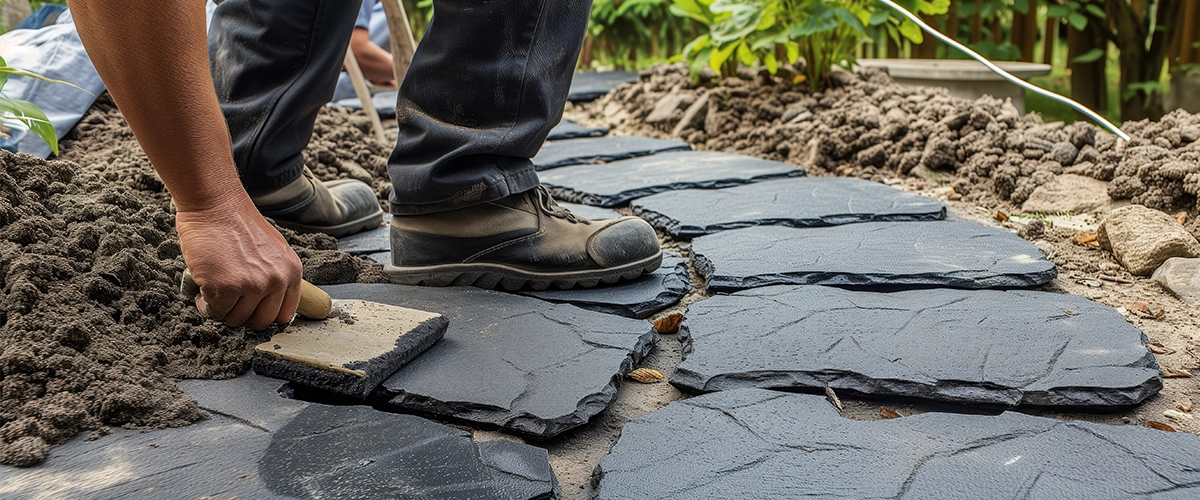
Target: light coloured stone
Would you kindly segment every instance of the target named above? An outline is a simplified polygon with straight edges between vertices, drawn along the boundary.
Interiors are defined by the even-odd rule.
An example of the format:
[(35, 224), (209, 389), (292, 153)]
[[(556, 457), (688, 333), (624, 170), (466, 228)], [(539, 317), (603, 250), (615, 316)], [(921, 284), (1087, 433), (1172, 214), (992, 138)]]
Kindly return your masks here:
[(1177, 297), (1185, 302), (1194, 305), (1200, 305), (1200, 258), (1169, 258), (1159, 268), (1154, 271), (1152, 278)]
[(697, 96), (696, 101), (691, 104), (685, 111), (683, 116), (674, 128), (671, 134), (672, 137), (678, 137), (686, 130), (702, 126), (707, 115), (708, 105), (708, 95), (705, 93)]
[(1166, 213), (1139, 205), (1130, 205), (1112, 211), (1099, 228), (1098, 239), (1102, 247), (1112, 251), (1116, 259), (1132, 274), (1145, 276), (1150, 274), (1168, 259), (1174, 257), (1182, 257), (1189, 258), (1200, 257), (1200, 243), (1176, 220)]
[(1022, 206), (1023, 211), (1029, 213), (1058, 213), (1062, 212), (1085, 213), (1110, 205), (1112, 201), (1107, 192), (1108, 182), (1076, 174), (1063, 174), (1058, 176), (1052, 181), (1037, 187)]
[(652, 124), (667, 121), (671, 118), (672, 114), (682, 105), (690, 105), (695, 99), (691, 94), (672, 93), (663, 97), (657, 101), (652, 111), (647, 117), (645, 121)]

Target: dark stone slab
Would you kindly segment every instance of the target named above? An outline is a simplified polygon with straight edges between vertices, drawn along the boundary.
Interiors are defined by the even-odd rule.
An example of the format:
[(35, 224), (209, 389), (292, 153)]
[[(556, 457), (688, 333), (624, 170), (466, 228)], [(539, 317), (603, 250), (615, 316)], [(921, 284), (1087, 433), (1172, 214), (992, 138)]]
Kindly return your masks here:
[(817, 227), (876, 221), (940, 220), (945, 218), (946, 207), (936, 200), (865, 180), (849, 178), (810, 178), (804, 177), (758, 183), (717, 190), (696, 190), (668, 191), (636, 200), (631, 205), (635, 214), (675, 237), (688, 239), (725, 230), (764, 225), (795, 227)]
[(805, 176), (804, 170), (784, 163), (764, 160), (741, 155), (713, 152), (670, 152), (604, 164), (563, 167), (539, 173), (542, 182), (549, 187), (556, 198), (572, 202), (605, 207), (617, 207), (634, 199), (665, 191), (687, 189), (718, 189), (772, 179)]
[(727, 231), (697, 238), (693, 241), (692, 250), (697, 271), (706, 278), (708, 290), (720, 292), (780, 284), (817, 284), (872, 289), (919, 288), (923, 287), (990, 288), (1030, 287), (1047, 283), (1056, 276), (1055, 266), (1032, 244), (1004, 230), (967, 222), (934, 221), (930, 222), (875, 222), (803, 229), (763, 226)]
[(26, 470), (0, 466), (0, 496), (9, 499), (58, 498), (486, 498), (530, 499), (558, 497), (558, 488), (544, 449), (512, 442), (473, 443), (469, 433), (417, 417), (378, 411), (366, 406), (330, 406), (283, 399), (275, 392), (283, 381), (248, 374), (232, 381), (185, 381), (180, 386), (212, 414), (212, 418), (187, 427), (146, 432), (116, 428), (107, 436), (88, 442), (83, 435), (53, 450), (44, 464)]
[[(396, 118), (396, 112), (398, 91), (384, 91), (372, 95), (372, 102), (378, 115), (382, 118)], [(363, 109), (362, 102), (356, 97), (336, 101), (334, 104), (351, 109)]]
[(579, 288), (568, 290), (547, 289), (542, 291), (524, 290), (516, 293), (556, 303), (568, 303), (588, 310), (634, 318), (644, 318), (680, 301), (691, 289), (686, 261), (678, 255), (669, 253), (664, 255), (662, 266), (652, 273), (644, 275), (634, 280), (619, 282), (613, 285), (601, 285), (588, 289)]
[(581, 125), (571, 120), (563, 119), (560, 123), (553, 128), (546, 139), (551, 141), (589, 137), (601, 137), (608, 133), (609, 128), (594, 128)]
[(1135, 425), (1119, 426), (1036, 417), (1013, 412), (994, 415), (927, 413), (888, 420), (860, 421), (842, 417), (822, 396), (747, 389), (712, 394), (681, 401), (628, 423), (612, 452), (601, 461), (600, 499), (801, 498), (854, 499), (1040, 499), (1044, 498), (1179, 499), (1200, 497), (1200, 438), (1192, 434), (1163, 432)]
[(930, 289), (885, 293), (854, 291), (818, 286), (775, 286), (713, 297), (690, 306), (681, 335), (685, 358), (671, 378), (671, 383), (690, 392), (707, 392), (750, 387), (801, 390), (831, 387), (839, 392), (881, 396), (902, 396), (969, 404), (1083, 406), (1092, 407), (1137, 405), (1163, 387), (1155, 356), (1145, 347), (1146, 337), (1112, 308), (1099, 305), (1079, 296), (1032, 291)]
[(569, 91), (568, 100), (572, 102), (580, 102), (594, 100), (610, 92), (621, 84), (637, 82), (637, 72), (621, 71), (602, 71), (600, 72), (576, 72), (573, 77)]
[(478, 425), (495, 426), (526, 435), (548, 438), (583, 424), (614, 401), (620, 376), (629, 371), (655, 344), (659, 337), (648, 322), (588, 311), (570, 305), (550, 303), (527, 297), (466, 287), (439, 288), (357, 284), (322, 287), (337, 299), (362, 299), (439, 313), (451, 321), (444, 338), (423, 354), (400, 369), (371, 396), (381, 404), (402, 411), (446, 417)]
[(672, 151), (684, 151), (691, 150), (691, 146), (685, 142), (634, 136), (610, 137), (587, 138), (547, 142), (532, 160), (537, 171), (572, 165), (603, 163)]

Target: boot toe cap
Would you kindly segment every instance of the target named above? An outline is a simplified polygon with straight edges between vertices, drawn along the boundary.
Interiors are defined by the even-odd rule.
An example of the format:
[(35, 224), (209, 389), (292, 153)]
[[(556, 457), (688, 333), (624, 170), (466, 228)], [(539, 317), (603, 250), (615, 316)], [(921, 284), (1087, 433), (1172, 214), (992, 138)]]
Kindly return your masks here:
[(634, 217), (625, 217), (611, 224), (594, 234), (588, 244), (588, 252), (592, 259), (603, 267), (609, 267), (636, 262), (650, 258), (661, 252), (659, 241), (653, 228), (644, 220)]

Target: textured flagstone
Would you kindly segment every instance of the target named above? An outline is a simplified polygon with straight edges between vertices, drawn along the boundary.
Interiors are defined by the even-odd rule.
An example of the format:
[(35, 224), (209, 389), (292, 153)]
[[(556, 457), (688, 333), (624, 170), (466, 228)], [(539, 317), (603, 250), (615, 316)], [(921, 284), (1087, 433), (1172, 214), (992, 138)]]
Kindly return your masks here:
[(415, 416), (382, 412), (366, 406), (331, 406), (284, 399), (276, 391), (284, 381), (247, 374), (231, 381), (182, 381), (181, 388), (212, 414), (211, 418), (186, 427), (147, 432), (116, 428), (108, 435), (89, 442), (83, 434), (53, 450), (45, 463), (28, 469), (0, 467), (0, 497), (10, 500), (44, 498), (448, 498), (489, 498), (528, 499), (557, 497), (558, 489), (545, 449), (506, 441), (474, 443), (469, 433)]
[(919, 287), (996, 288), (1030, 287), (1047, 283), (1056, 276), (1055, 266), (1032, 244), (1004, 230), (961, 221), (934, 221), (930, 222), (875, 222), (813, 228), (795, 228), (764, 226), (725, 231), (693, 240), (692, 250), (697, 271), (706, 278), (708, 290), (722, 292), (780, 284), (820, 284), (872, 289), (915, 288)]
[(1180, 500), (1200, 497), (1200, 438), (1192, 434), (1164, 432), (1135, 425), (1117, 426), (1037, 417), (1011, 412), (995, 415), (927, 413), (889, 420), (861, 421), (842, 417), (822, 396), (753, 389), (717, 393), (675, 402), (663, 409), (627, 423), (611, 453), (602, 460), (598, 499), (632, 499), (818, 498), (833, 499), (1050, 499), (1081, 498)]
[(568, 94), (568, 100), (572, 102), (578, 102), (594, 100), (610, 92), (620, 85), (637, 81), (637, 73), (628, 71), (600, 71), (598, 72), (576, 72), (573, 77)]
[(703, 189), (716, 189), (780, 178), (805, 176), (804, 170), (785, 163), (763, 160), (741, 155), (713, 152), (668, 152), (650, 156), (617, 161), (605, 164), (562, 167), (538, 173), (542, 182), (550, 187), (556, 198), (572, 202), (605, 207), (621, 206), (634, 199), (665, 191), (698, 188)]
[[(396, 118), (396, 112), (398, 91), (384, 91), (372, 95), (372, 102), (378, 115), (382, 118)], [(363, 109), (362, 102), (356, 97), (339, 100), (334, 104), (351, 109)]]
[(550, 131), (547, 140), (551, 141), (580, 138), (589, 137), (601, 137), (608, 133), (609, 128), (596, 128), (584, 126), (568, 119), (564, 119)]
[(667, 253), (660, 268), (652, 273), (644, 275), (634, 280), (622, 281), (612, 285), (601, 285), (589, 289), (579, 288), (568, 290), (549, 289), (541, 291), (524, 290), (517, 293), (556, 303), (567, 303), (589, 310), (634, 318), (644, 318), (680, 301), (691, 289), (686, 261), (680, 255)]
[(891, 221), (938, 220), (945, 217), (946, 207), (936, 200), (865, 180), (849, 178), (812, 178), (802, 177), (751, 184), (717, 190), (688, 190), (664, 192), (636, 200), (631, 205), (635, 214), (675, 237), (692, 238), (725, 230), (764, 225), (799, 227), (827, 226), (861, 222)]
[(671, 378), (671, 384), (695, 393), (751, 387), (818, 391), (827, 385), (840, 392), (882, 396), (901, 396), (970, 404), (1085, 406), (1127, 406), (1139, 403), (1163, 388), (1156, 359), (1145, 346), (1147, 338), (1113, 309), (1078, 296), (1035, 291), (931, 289), (884, 293), (853, 291), (821, 286), (774, 286), (718, 296), (690, 305), (681, 334), (685, 358)]
[(467, 287), (417, 287), (355, 284), (323, 287), (333, 298), (370, 300), (443, 314), (451, 323), (443, 339), (388, 378), (372, 396), (378, 403), (402, 411), (441, 416), (481, 425), (495, 426), (526, 435), (549, 437), (583, 424), (615, 400), (617, 382), (657, 343), (658, 335), (646, 321), (587, 311), (567, 304), (555, 304), (527, 297)]
[(545, 170), (569, 165), (603, 163), (672, 151), (690, 150), (691, 146), (685, 142), (634, 136), (608, 137), (586, 138), (547, 142), (532, 160), (537, 170)]

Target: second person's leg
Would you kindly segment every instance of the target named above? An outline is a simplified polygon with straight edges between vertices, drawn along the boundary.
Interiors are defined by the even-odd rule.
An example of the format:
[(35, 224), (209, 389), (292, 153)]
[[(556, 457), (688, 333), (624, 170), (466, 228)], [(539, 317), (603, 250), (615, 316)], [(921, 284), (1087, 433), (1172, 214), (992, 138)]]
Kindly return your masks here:
[(589, 0), (434, 0), (434, 16), (400, 88), (398, 106), (399, 139), (388, 165), (394, 188), (391, 198), (393, 263), (385, 269), (394, 282), (433, 285), (468, 284), (513, 288), (529, 284), (535, 287), (588, 285), (636, 276), (659, 265), (661, 254), (655, 233), (646, 222), (631, 216), (611, 221), (582, 221), (556, 205), (540, 186), (531, 160), (561, 116), (590, 12)]

